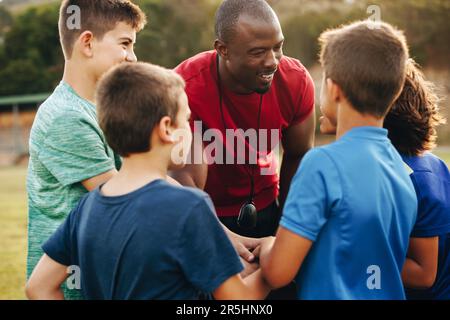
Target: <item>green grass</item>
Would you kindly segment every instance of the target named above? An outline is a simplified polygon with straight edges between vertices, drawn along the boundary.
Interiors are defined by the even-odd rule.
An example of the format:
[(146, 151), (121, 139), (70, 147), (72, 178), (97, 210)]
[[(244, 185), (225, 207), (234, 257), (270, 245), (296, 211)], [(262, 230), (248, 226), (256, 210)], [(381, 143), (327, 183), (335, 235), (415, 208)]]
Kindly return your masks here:
[[(0, 273), (0, 300), (5, 299), (25, 299), (24, 290), (26, 267), (26, 251), (27, 241), (26, 237), (27, 227), (27, 208), (25, 182), (26, 172), (26, 167), (17, 167), (13, 168), (0, 169)], [(450, 165), (450, 150), (442, 149), (434, 153), (445, 160), (448, 165)]]
[(27, 227), (27, 205), (25, 184), (26, 168), (21, 167), (14, 168), (0, 169), (0, 224), (1, 228), (0, 233), (0, 299), (25, 299), (24, 288), (26, 273), (26, 251), (27, 241), (26, 237)]

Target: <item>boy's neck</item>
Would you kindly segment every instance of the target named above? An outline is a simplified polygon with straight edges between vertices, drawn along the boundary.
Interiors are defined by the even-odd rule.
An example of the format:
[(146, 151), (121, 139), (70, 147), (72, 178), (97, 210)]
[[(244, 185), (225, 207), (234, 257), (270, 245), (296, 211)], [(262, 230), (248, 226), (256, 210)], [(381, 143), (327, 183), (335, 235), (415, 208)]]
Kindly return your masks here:
[(97, 82), (94, 78), (90, 75), (89, 70), (86, 70), (80, 65), (68, 60), (65, 64), (63, 79), (63, 81), (70, 85), (77, 94), (82, 98), (94, 104), (95, 104), (95, 93)]
[(168, 171), (168, 163), (161, 155), (153, 151), (149, 153), (134, 154), (123, 159), (122, 166), (118, 174), (108, 181), (102, 189), (103, 194), (107, 196), (114, 196), (126, 194), (136, 190), (146, 185), (155, 180), (161, 179), (166, 180)]
[(360, 127), (369, 126), (382, 128), (383, 126), (384, 118), (378, 118), (372, 115), (367, 114), (363, 114), (357, 111), (349, 105), (344, 103), (338, 107), (337, 116), (337, 124), (336, 139), (338, 139), (344, 135), (347, 132), (356, 127)]

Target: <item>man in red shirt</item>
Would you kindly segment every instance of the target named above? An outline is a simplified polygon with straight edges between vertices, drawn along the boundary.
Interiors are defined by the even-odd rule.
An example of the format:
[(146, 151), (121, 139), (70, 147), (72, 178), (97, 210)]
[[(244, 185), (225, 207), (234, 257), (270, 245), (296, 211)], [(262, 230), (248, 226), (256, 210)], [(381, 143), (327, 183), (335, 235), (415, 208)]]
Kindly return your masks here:
[[(240, 134), (236, 134), (237, 143), (245, 144), (245, 164), (239, 164), (236, 147), (229, 147), (231, 140), (218, 138), (228, 159), (220, 160), (216, 149), (216, 163), (205, 162), (188, 164), (184, 169), (173, 173), (173, 177), (184, 185), (197, 187), (205, 190), (212, 197), (219, 219), (228, 229), (242, 236), (259, 237), (274, 235), (278, 226), (280, 211), (288, 192), (290, 183), (304, 154), (313, 146), (315, 122), (314, 113), (314, 84), (307, 70), (298, 60), (283, 55), (282, 49), (284, 38), (278, 18), (270, 6), (263, 0), (224, 0), (216, 14), (216, 33), (215, 50), (201, 53), (183, 62), (175, 70), (186, 80), (186, 89), (192, 114), (191, 126), (194, 133), (203, 137), (203, 144), (195, 136), (191, 154), (207, 148), (209, 144), (205, 136), (206, 131), (212, 129), (220, 130), (224, 137), (229, 130), (258, 130), (258, 138), (269, 142), (266, 147), (259, 140), (257, 144), (248, 142)], [(245, 228), (238, 221), (241, 208), (251, 202), (257, 208), (256, 221)], [(268, 166), (277, 167), (273, 150), (279, 141), (283, 147), (283, 155), (280, 176), (275, 171), (268, 175), (263, 169)], [(244, 248), (252, 249), (258, 242), (234, 235), (236, 241), (242, 245), (236, 247), (243, 258), (248, 258), (250, 252)], [(257, 155), (256, 164), (251, 162), (251, 152)], [(191, 161), (199, 157), (191, 155)], [(273, 144), (274, 134), (277, 140)]]

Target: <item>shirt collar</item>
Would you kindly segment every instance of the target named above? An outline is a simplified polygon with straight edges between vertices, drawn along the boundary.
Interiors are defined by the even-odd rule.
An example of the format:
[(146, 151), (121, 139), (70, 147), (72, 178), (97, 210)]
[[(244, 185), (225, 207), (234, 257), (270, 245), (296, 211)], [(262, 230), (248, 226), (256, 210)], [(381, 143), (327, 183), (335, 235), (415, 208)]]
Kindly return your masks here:
[(388, 138), (388, 130), (384, 128), (377, 127), (371, 126), (364, 126), (362, 127), (355, 127), (345, 133), (342, 137), (343, 138), (359, 138), (377, 140), (387, 140)]
[(70, 93), (71, 95), (75, 96), (78, 100), (82, 101), (82, 102), (95, 110), (96, 108), (96, 106), (89, 101), (90, 100), (85, 99), (77, 94), (73, 88), (66, 82), (63, 80), (61, 80), (60, 85), (60, 87), (64, 89), (65, 91)]

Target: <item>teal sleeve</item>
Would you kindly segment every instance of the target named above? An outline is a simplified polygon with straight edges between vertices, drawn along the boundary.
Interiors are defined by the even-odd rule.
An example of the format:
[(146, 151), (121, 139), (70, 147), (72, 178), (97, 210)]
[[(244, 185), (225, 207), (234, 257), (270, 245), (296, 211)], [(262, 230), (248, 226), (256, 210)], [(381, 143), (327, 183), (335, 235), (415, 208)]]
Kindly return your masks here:
[(64, 117), (59, 117), (54, 120), (48, 132), (43, 145), (39, 151), (39, 159), (57, 180), (64, 186), (80, 182), (111, 170), (115, 168), (114, 155), (109, 155), (107, 146), (101, 130), (94, 121), (75, 112), (66, 114)]

